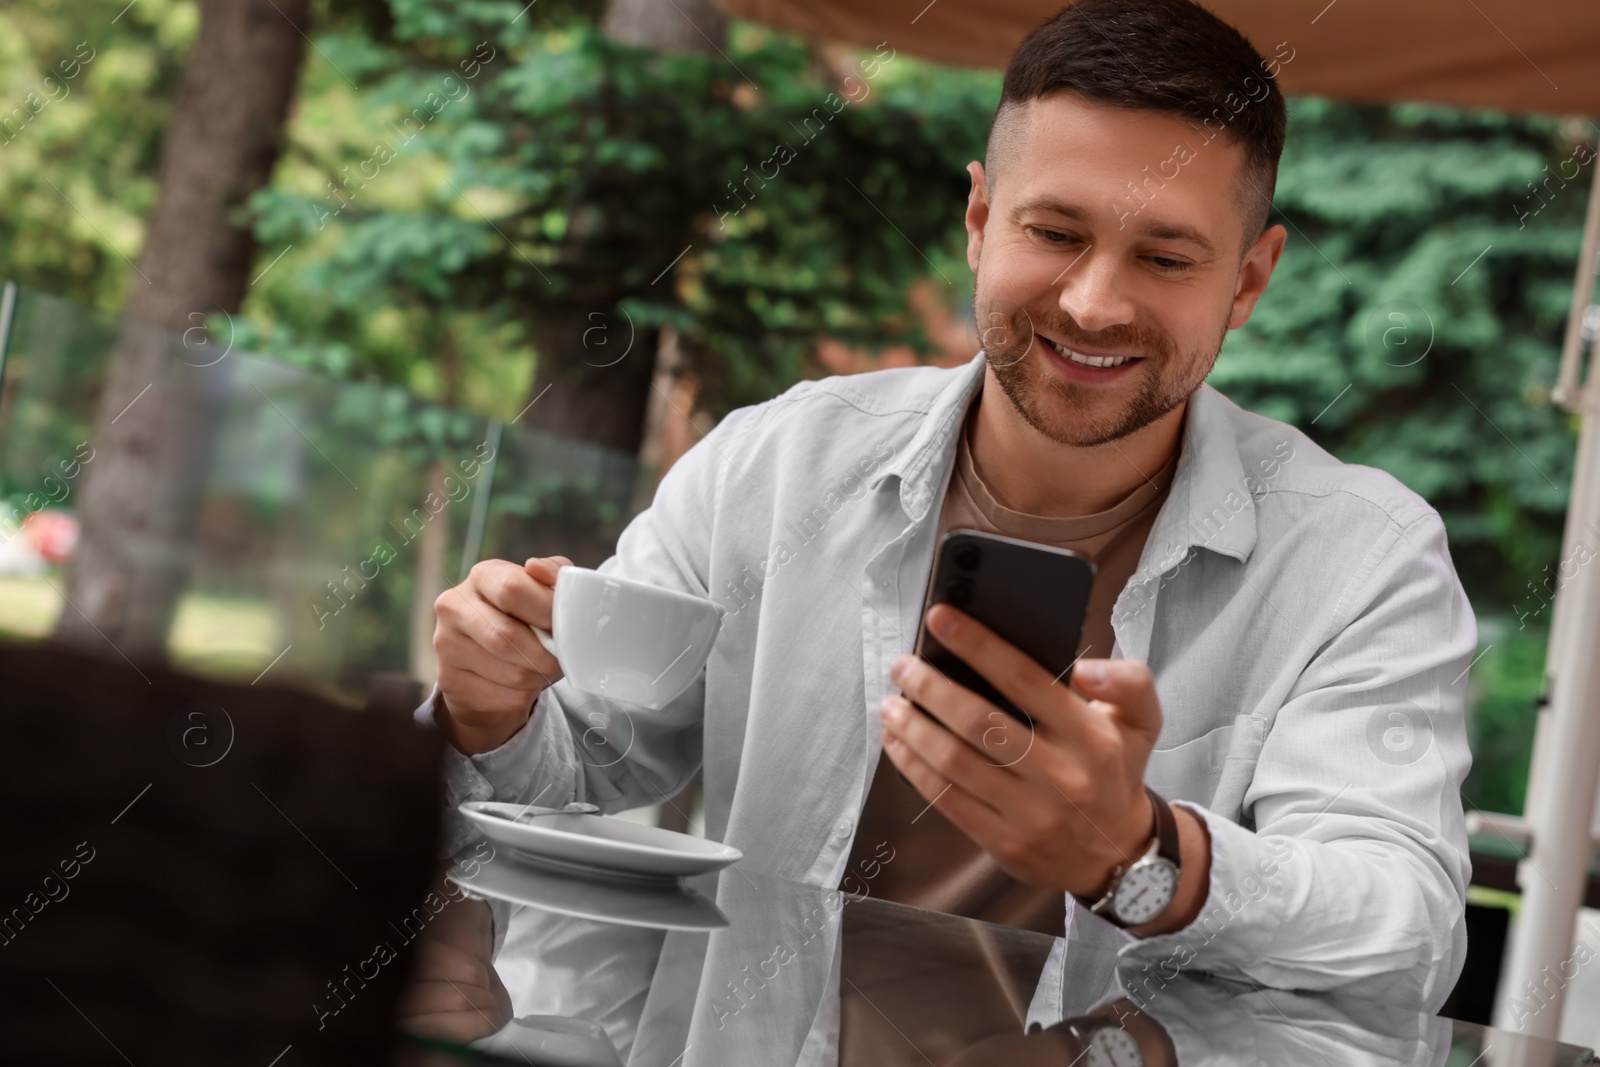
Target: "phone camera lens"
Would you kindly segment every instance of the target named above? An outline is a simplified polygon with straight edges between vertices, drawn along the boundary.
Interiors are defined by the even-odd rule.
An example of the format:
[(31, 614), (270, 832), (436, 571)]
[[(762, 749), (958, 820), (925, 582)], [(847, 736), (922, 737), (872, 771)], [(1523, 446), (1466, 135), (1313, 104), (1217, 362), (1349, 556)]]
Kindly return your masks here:
[(975, 570), (979, 567), (980, 554), (978, 546), (970, 544), (958, 546), (953, 556), (953, 561), (958, 568), (965, 571)]
[(960, 608), (970, 603), (973, 593), (971, 582), (964, 578), (956, 578), (947, 585), (946, 594), (946, 602), (955, 607)]

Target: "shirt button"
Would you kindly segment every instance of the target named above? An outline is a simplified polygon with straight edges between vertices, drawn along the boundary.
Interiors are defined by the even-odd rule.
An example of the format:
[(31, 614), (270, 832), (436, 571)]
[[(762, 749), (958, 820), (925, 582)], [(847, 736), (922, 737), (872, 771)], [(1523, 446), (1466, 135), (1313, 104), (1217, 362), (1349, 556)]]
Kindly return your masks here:
[(836, 825), (835, 830), (836, 836), (842, 839), (851, 836), (853, 825), (851, 820), (847, 819), (841, 819)]

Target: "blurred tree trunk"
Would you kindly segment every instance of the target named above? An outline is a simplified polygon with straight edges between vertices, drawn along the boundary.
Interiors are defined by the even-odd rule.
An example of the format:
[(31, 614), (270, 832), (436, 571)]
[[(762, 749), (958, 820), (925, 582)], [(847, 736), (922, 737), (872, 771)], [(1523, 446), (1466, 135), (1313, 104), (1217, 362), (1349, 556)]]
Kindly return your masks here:
[(268, 181), (282, 150), (283, 132), (303, 61), (310, 21), (309, 0), (200, 0), (200, 25), (162, 142), (158, 194), (111, 358), (94, 432), (97, 461), (87, 468), (80, 509), (82, 535), (70, 569), (58, 637), (103, 649), (106, 641), (125, 656), (164, 659), (168, 632), (188, 573), (188, 550), (219, 417), (228, 393), (227, 366), (216, 366), (228, 339), (208, 339), (202, 328), (208, 314), (237, 312), (250, 282), (257, 247), (243, 212), (247, 198)]
[[(643, 441), (659, 331), (639, 329), (628, 354), (613, 364), (611, 347), (622, 353), (632, 332), (626, 319), (613, 309), (618, 295), (611, 294), (594, 301), (579, 299), (570, 304), (574, 315), (557, 308), (542, 308), (530, 331), (538, 355), (537, 374), (530, 400), (538, 399), (522, 422), (529, 427), (566, 437), (590, 441), (630, 454), (637, 454)], [(602, 328), (608, 336), (606, 347), (598, 350), (585, 344), (599, 339)], [(584, 312), (597, 316), (584, 321)]]
[[(587, 440), (635, 455), (643, 443), (660, 331), (635, 328), (616, 306), (626, 294), (615, 285), (616, 269), (590, 259), (584, 248), (615, 246), (629, 238), (626, 228), (607, 237), (596, 231), (617, 222), (580, 207), (572, 216), (573, 251), (558, 266), (574, 283), (574, 298), (540, 308), (530, 330), (538, 355), (537, 375), (528, 400), (539, 399), (522, 424), (563, 436)], [(609, 0), (601, 26), (608, 37), (621, 43), (673, 54), (715, 54), (726, 42), (727, 18), (708, 0)], [(690, 240), (671, 247), (625, 249), (630, 256), (657, 259), (664, 271)], [(670, 270), (657, 284), (671, 285)], [(622, 173), (619, 181), (638, 180)]]

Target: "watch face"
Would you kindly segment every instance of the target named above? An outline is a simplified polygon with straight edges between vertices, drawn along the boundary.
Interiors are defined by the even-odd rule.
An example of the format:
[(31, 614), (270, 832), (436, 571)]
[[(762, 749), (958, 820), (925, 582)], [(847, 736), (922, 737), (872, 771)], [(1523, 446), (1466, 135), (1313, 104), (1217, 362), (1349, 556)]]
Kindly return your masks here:
[(1117, 1027), (1097, 1030), (1093, 1035), (1088, 1047), (1085, 1062), (1090, 1067), (1144, 1067), (1145, 1062), (1134, 1038), (1124, 1029)]
[(1112, 909), (1119, 921), (1128, 926), (1136, 926), (1151, 921), (1164, 911), (1175, 895), (1178, 881), (1178, 872), (1171, 864), (1163, 860), (1138, 864), (1127, 872), (1118, 886), (1112, 904)]

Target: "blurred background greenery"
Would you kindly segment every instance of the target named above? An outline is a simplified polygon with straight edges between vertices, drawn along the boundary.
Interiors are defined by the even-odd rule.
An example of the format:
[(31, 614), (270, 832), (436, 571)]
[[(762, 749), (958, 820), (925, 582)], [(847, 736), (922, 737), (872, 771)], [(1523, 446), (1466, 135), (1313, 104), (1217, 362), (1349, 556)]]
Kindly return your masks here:
[[(503, 515), (544, 516), (546, 534), (489, 536), (484, 551), (560, 546), (560, 519), (600, 481), (611, 486), (581, 535), (601, 544), (651, 484), (650, 462), (635, 470), (655, 382), (650, 358), (612, 370), (619, 345), (652, 354), (670, 336), (700, 424), (828, 369), (818, 342), (949, 360), (927, 309), (971, 322), (962, 223), (967, 161), (981, 157), (1000, 73), (939, 67), (901, 54), (824, 47), (745, 23), (715, 28), (702, 48), (665, 52), (629, 43), (614, 6), (554, 0), (367, 0), (311, 4), (310, 43), (271, 179), (231, 215), (258, 243), (242, 305), (213, 310), (211, 337), (266, 360), (241, 373), (264, 397), (298, 389), (338, 460), (378, 445), (403, 483), (360, 513), (325, 505), (308, 526), (344, 538), (312, 585), (359, 557), (384, 515), (404, 514), (426, 488), (415, 475), (515, 419), (530, 433), (521, 474), (495, 481)], [(1570, 477), (1576, 424), (1548, 402), (1578, 249), (1587, 176), (1572, 158), (1588, 125), (1417, 105), (1361, 106), (1295, 98), (1273, 216), (1291, 231), (1283, 261), (1251, 323), (1230, 336), (1210, 381), (1242, 405), (1298, 425), (1336, 456), (1388, 470), (1439, 508), (1480, 623), (1482, 655), (1472, 672), (1475, 766), (1466, 789), (1472, 806), (1520, 812), (1548, 627), (1546, 577), (1555, 570)], [(110, 316), (124, 306), (160, 182), (161, 142), (200, 23), (193, 0), (20, 0), (0, 13), (0, 276)], [(50, 336), (46, 322), (73, 312), (40, 303), (31, 334), (33, 403), (0, 408), (0, 496), (22, 514), (42, 468), (87, 437), (111, 336), (107, 318)], [(397, 577), (361, 601), (360, 649), (339, 654), (368, 668), (408, 670), (406, 620), (427, 577)], [(238, 495), (258, 525), (306, 500), (292, 476), (259, 463)], [(528, 490), (559, 439), (589, 443), (590, 482)], [(0, 583), (0, 627), (45, 629), (59, 601)], [(224, 615), (249, 588), (210, 590), (210, 621), (195, 622), (193, 597), (177, 610), (174, 637), (250, 628)], [(37, 108), (25, 103), (82, 43), (94, 57)], [(233, 666), (254, 671), (297, 631), (266, 622), (266, 635)], [(580, 402), (529, 406), (552, 383)], [(250, 456), (281, 446), (247, 437)], [(267, 362), (297, 369), (293, 380), (269, 373)]]

